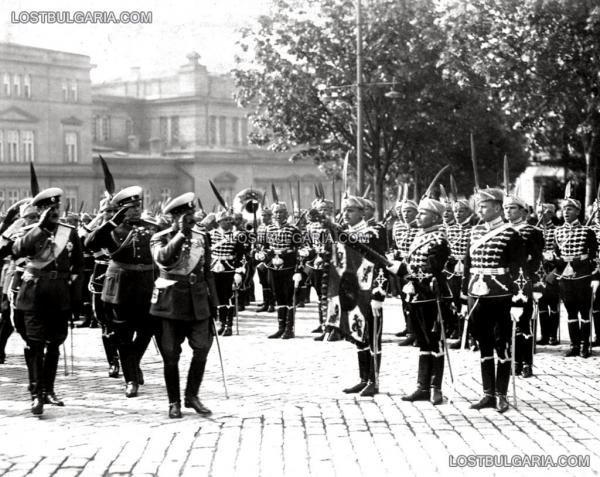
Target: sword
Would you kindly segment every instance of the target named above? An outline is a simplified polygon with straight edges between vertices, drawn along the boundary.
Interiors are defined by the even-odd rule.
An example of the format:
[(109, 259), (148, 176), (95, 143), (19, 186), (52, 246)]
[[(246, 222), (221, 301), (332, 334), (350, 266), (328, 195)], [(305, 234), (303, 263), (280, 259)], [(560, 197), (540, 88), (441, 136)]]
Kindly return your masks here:
[(71, 329), (70, 338), (70, 344), (71, 352), (70, 357), (71, 371), (71, 375), (74, 375), (74, 343), (73, 328)]
[(222, 356), (220, 345), (216, 328), (213, 317), (208, 317), (211, 322), (214, 335), (217, 346), (219, 358), (222, 377), (226, 399), (229, 399), (227, 388), (226, 381)]
[(440, 328), (440, 335), (447, 363), (453, 390), (450, 398), (448, 402), (452, 402), (452, 397), (455, 393), (455, 383), (453, 375), (446, 337), (441, 305), (441, 293), (437, 279), (434, 277), (432, 280), (432, 286), (436, 293), (436, 302), (438, 314), (437, 318)]
[(378, 326), (378, 320), (381, 315), (382, 317), (382, 308), (380, 307), (376, 309), (371, 306), (372, 310), (377, 313), (373, 313), (373, 336), (374, 334), (373, 343), (373, 357), (372, 355), (374, 374), (374, 383), (377, 390), (379, 389), (379, 379), (377, 366), (378, 344), (379, 333)]
[(513, 316), (511, 312), (512, 329), (511, 334), (511, 368), (511, 372), (513, 392), (513, 408), (518, 409), (517, 405), (516, 382), (516, 365), (515, 360), (516, 338), (516, 324), (517, 320)]
[(465, 318), (462, 337), (461, 338), (461, 349), (464, 349), (466, 342), (467, 330), (469, 321), (472, 314), (477, 306), (479, 302), (480, 298), (478, 297), (469, 311)]
[(64, 343), (64, 342), (62, 343), (63, 349), (64, 367), (64, 375), (67, 376), (69, 375), (68, 370), (67, 358), (66, 347)]

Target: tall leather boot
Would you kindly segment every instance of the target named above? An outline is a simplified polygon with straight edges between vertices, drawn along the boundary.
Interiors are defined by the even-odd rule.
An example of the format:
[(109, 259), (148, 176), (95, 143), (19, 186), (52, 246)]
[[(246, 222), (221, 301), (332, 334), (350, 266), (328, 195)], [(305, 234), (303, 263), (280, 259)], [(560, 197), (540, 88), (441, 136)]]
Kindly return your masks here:
[[(567, 357), (571, 357), (578, 356), (580, 352), (580, 341), (581, 337), (579, 323), (579, 319), (573, 319), (569, 318), (568, 327), (571, 344), (569, 351), (564, 355)], [(589, 333), (589, 327), (588, 330)]]
[(381, 352), (376, 355), (374, 360), (372, 355), (369, 356), (370, 371), (369, 374), (369, 380), (367, 384), (359, 394), (360, 396), (365, 397), (371, 397), (379, 393), (379, 380), (378, 380), (382, 354)]
[(499, 361), (497, 364), (496, 379), (497, 410), (501, 413), (505, 413), (508, 408), (507, 393), (511, 372), (511, 360), (503, 362)]
[(30, 366), (30, 374), (31, 378), (30, 387), (31, 396), (32, 400), (31, 405), (31, 413), (35, 415), (41, 415), (43, 411), (44, 400), (43, 395), (43, 372), (44, 350), (44, 346), (37, 344), (30, 347), (30, 356), (29, 360)]
[(431, 377), (430, 381), (431, 391), (431, 395), (430, 400), (433, 405), (438, 405), (443, 403), (443, 396), (441, 391), (444, 369), (445, 357), (443, 354), (440, 356), (436, 356), (432, 355), (431, 358), (432, 363), (431, 366)]
[(107, 334), (103, 333), (102, 338), (103, 346), (109, 367), (108, 376), (114, 378), (119, 378), (119, 361), (117, 348), (115, 343), (113, 334)]
[(269, 288), (264, 288), (263, 286), (263, 303), (259, 306), (261, 307), (257, 308), (256, 312), (260, 313), (269, 311), (268, 310), (271, 299), (271, 289)]
[(278, 331), (267, 337), (270, 339), (281, 338), (285, 331), (287, 311), (289, 309), (285, 306), (282, 306), (277, 309)]
[(231, 336), (232, 334), (233, 321), (236, 313), (235, 306), (226, 307), (225, 328), (222, 334), (224, 336)]
[(413, 393), (403, 396), (401, 399), (409, 402), (430, 400), (430, 388), (432, 365), (432, 355), (428, 352), (421, 352), (418, 362), (417, 383), (417, 388)]
[(410, 305), (403, 303), (404, 309), (405, 318), (406, 326), (406, 334), (405, 338), (398, 343), (399, 346), (412, 346), (415, 342), (414, 326), (413, 319), (410, 312)]
[(163, 372), (169, 403), (175, 403), (181, 400), (180, 393), (179, 370), (178, 365), (179, 357), (167, 357), (164, 361)]
[(370, 352), (367, 348), (366, 350), (361, 350), (357, 352), (360, 382), (353, 386), (343, 389), (343, 392), (347, 394), (357, 393), (363, 390), (367, 384), (369, 378), (370, 364)]
[(27, 368), (29, 385), (28, 386), (28, 391), (31, 392), (32, 390), (32, 384), (34, 380), (33, 378), (32, 371), (32, 365), (33, 367), (32, 358), (32, 353), (31, 349), (27, 344), (24, 348), (24, 356)]
[(290, 339), (296, 337), (294, 332), (295, 328), (295, 312), (294, 308), (290, 306), (287, 310), (286, 320), (284, 334), (280, 337), (283, 339)]
[(121, 344), (119, 347), (119, 355), (121, 362), (121, 367), (123, 372), (123, 376), (126, 383), (126, 387), (125, 394), (128, 398), (137, 396), (139, 385), (138, 362), (135, 355), (133, 344)]
[(485, 408), (494, 408), (496, 405), (495, 392), (496, 388), (495, 369), (493, 356), (484, 360), (480, 364), (483, 389), (484, 395), (480, 401), (471, 405), (469, 408), (479, 410)]
[(217, 332), (219, 336), (223, 335), (224, 332), (226, 327), (228, 311), (228, 306), (226, 305), (222, 305), (218, 306), (218, 310), (219, 327)]
[(203, 379), (206, 365), (206, 357), (195, 350), (191, 361), (186, 384), (184, 405), (185, 407), (194, 409), (198, 414), (205, 415), (211, 414), (211, 410), (204, 406), (198, 397), (199, 390)]
[(584, 358), (588, 358), (591, 354), (590, 349), (590, 342), (591, 324), (588, 318), (588, 321), (581, 320), (580, 337), (581, 335), (581, 345), (580, 356)]
[(560, 323), (560, 312), (558, 308), (555, 310), (551, 308), (549, 315), (549, 345), (556, 345), (560, 344), (558, 338), (559, 332), (558, 334)]
[(275, 306), (276, 302), (275, 301), (275, 297), (273, 292), (272, 289), (269, 289), (267, 297), (268, 297), (268, 307), (267, 312), (272, 314), (275, 310)]
[(540, 310), (539, 313), (539, 321), (538, 319), (540, 330), (541, 338), (535, 343), (541, 345), (548, 345), (550, 336), (549, 331), (549, 324), (550, 318), (549, 314), (547, 310)]
[(44, 403), (59, 406), (64, 406), (64, 402), (55, 395), (54, 386), (60, 354), (58, 347), (58, 345), (51, 344), (47, 346), (47, 349), (44, 357), (43, 368), (43, 388)]

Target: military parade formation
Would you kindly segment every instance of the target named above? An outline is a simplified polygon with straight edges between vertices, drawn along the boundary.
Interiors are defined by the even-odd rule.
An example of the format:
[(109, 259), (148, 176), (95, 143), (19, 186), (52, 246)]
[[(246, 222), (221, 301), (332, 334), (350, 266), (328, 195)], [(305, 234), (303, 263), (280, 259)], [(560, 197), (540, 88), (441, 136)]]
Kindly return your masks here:
[[(395, 205), (377, 222), (375, 201), (344, 191), (338, 212), (320, 184), (315, 184), (315, 198), (306, 211), (296, 202), (289, 208), (272, 187), (272, 202), (267, 205), (266, 192), (244, 189), (229, 205), (210, 182), (220, 207), (208, 214), (192, 191), (163, 202), (159, 210), (144, 209), (142, 187), (130, 186), (118, 191), (103, 159), (106, 192), (93, 216), (61, 212), (62, 190), (55, 187), (39, 191), (32, 166), (32, 196), (10, 206), (0, 227), (0, 253), (4, 263), (2, 274), (2, 311), (0, 325), (0, 363), (4, 363), (6, 343), (14, 329), (23, 341), (32, 415), (42, 415), (45, 406), (65, 406), (55, 386), (60, 354), (74, 325), (96, 327), (106, 355), (108, 378), (123, 378), (126, 398), (136, 398), (144, 382), (143, 356), (153, 339), (162, 357), (169, 418), (182, 418), (182, 404), (205, 416), (212, 413), (198, 398), (211, 346), (220, 339), (238, 333), (239, 312), (255, 300), (255, 275), (262, 290), (262, 301), (254, 312), (274, 314), (274, 332), (265, 339), (295, 339), (295, 311), (316, 295), (315, 340), (328, 344), (343, 339), (355, 344), (359, 379), (340, 391), (371, 398), (379, 392), (382, 361), (383, 302), (388, 297), (400, 298), (403, 316), (386, 317), (406, 326), (398, 334), (400, 346), (418, 347), (415, 391), (402, 397), (406, 401), (430, 401), (435, 407), (449, 401), (441, 390), (446, 368), (452, 383), (451, 349), (479, 351), (482, 393), (471, 409), (496, 408), (501, 414), (509, 409), (509, 391), (516, 395), (516, 377), (529, 378), (534, 374), (534, 359), (541, 347), (560, 345), (560, 304), (565, 307), (570, 344), (566, 357), (588, 358), (599, 343), (600, 311), (598, 241), (600, 237), (600, 216), (595, 209), (585, 224), (581, 222), (582, 208), (569, 183), (560, 204), (561, 222), (554, 204), (539, 201), (534, 210), (515, 190), (476, 187), (472, 197), (459, 196), (450, 175), (451, 195), (446, 194), (439, 171), (420, 201), (408, 199), (408, 185), (401, 187)], [(193, 351), (182, 400), (180, 388), (179, 361), (185, 339)], [(71, 367), (74, 351), (71, 332)]]

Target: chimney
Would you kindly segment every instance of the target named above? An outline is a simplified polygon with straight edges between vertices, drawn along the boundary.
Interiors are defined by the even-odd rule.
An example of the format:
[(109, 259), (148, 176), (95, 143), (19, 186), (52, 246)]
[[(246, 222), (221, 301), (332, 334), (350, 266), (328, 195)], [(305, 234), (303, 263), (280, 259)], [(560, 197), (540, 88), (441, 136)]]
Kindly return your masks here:
[(200, 64), (199, 63), (200, 56), (196, 51), (192, 52), (187, 55), (186, 56), (188, 60), (188, 65), (196, 66)]

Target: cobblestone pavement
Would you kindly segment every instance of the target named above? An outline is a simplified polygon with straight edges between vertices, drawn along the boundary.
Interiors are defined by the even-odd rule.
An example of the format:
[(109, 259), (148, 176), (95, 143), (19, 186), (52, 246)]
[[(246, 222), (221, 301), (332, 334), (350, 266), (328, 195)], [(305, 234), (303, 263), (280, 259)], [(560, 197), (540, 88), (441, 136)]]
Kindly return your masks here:
[[(137, 398), (125, 399), (123, 381), (107, 377), (99, 329), (75, 329), (75, 375), (63, 376), (62, 361), (55, 390), (67, 402), (64, 408), (46, 406), (42, 417), (30, 415), (20, 337), (13, 335), (9, 341), (7, 364), (0, 366), (0, 474), (11, 476), (187, 475), (192, 476), (307, 476), (482, 475), (596, 475), (600, 465), (600, 407), (599, 358), (562, 358), (563, 347), (541, 349), (536, 356), (535, 377), (517, 380), (519, 407), (501, 415), (491, 408), (480, 412), (469, 409), (469, 404), (481, 396), (478, 353), (454, 350), (450, 356), (457, 385), (454, 394), (445, 373), (445, 393), (454, 397), (451, 403), (436, 407), (427, 402), (405, 403), (399, 397), (415, 388), (417, 348), (398, 347), (393, 333), (402, 328), (398, 301), (389, 299), (385, 304), (384, 353), (381, 374), (381, 393), (372, 399), (345, 395), (340, 389), (357, 381), (356, 357), (353, 347), (346, 342), (324, 343), (313, 341), (310, 331), (317, 323), (314, 303), (298, 311), (296, 340), (268, 340), (264, 337), (276, 328), (275, 314), (241, 313), (238, 336), (220, 338), (230, 399), (225, 399), (216, 346), (212, 348), (200, 398), (214, 412), (210, 418), (201, 418), (185, 407), (183, 420), (169, 420), (160, 357), (152, 344), (142, 361), (146, 382)], [(503, 461), (537, 454), (557, 460), (561, 455), (589, 458), (587, 467), (501, 467)], [(471, 454), (491, 456), (477, 468), (455, 467)], [(180, 365), (183, 382), (191, 352), (187, 348)]]

